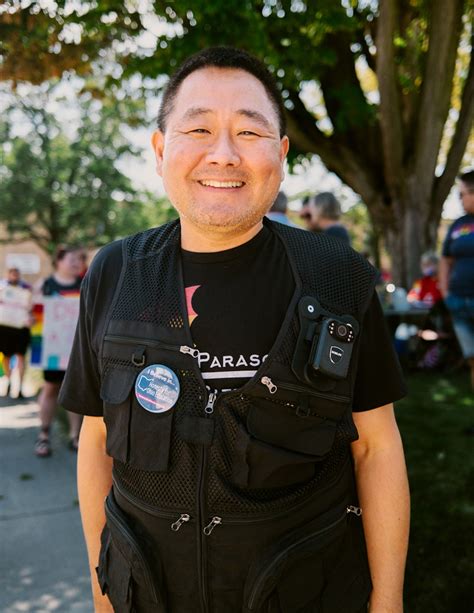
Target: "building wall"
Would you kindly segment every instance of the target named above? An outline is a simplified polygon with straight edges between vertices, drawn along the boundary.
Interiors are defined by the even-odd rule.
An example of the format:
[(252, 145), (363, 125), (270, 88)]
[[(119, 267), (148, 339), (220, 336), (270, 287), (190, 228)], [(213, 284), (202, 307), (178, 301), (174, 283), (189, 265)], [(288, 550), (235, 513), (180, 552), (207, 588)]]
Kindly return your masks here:
[[(30, 262), (35, 261), (38, 263), (38, 271), (33, 273), (25, 272), (22, 268), (21, 262), (18, 267), (21, 272), (22, 279), (33, 286), (40, 280), (52, 274), (53, 270), (50, 256), (44, 251), (33, 241), (20, 242), (0, 244), (0, 278), (6, 277), (8, 256), (21, 256)], [(90, 263), (98, 249), (88, 250), (88, 263)]]
[(38, 280), (51, 274), (52, 268), (49, 255), (40, 248), (32, 241), (25, 241), (12, 243), (0, 244), (0, 275), (2, 278), (6, 276), (8, 256), (19, 255), (25, 257), (33, 263), (35, 259), (38, 263), (38, 271), (33, 273), (23, 272), (21, 263), (19, 266), (23, 280), (31, 284), (35, 284)]

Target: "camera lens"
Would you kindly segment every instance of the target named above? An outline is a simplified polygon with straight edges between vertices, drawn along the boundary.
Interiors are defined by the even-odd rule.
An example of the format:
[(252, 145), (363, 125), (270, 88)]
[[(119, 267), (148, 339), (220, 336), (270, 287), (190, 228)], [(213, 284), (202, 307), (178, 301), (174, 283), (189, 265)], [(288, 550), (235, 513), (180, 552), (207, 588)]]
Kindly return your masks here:
[(347, 336), (348, 332), (347, 328), (345, 325), (341, 324), (337, 326), (337, 333), (339, 337), (344, 338)]

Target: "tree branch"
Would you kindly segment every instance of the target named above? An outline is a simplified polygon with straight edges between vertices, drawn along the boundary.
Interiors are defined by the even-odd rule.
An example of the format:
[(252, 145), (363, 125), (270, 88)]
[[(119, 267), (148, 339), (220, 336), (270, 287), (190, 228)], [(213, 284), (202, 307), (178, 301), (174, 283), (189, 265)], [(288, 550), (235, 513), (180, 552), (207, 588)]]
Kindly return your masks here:
[[(336, 135), (326, 136), (318, 129), (313, 116), (309, 113), (296, 92), (290, 91), (291, 100), (295, 106), (288, 114), (288, 130), (291, 142), (298, 150), (319, 155), (328, 170), (333, 172), (360, 195), (378, 219), (384, 218), (385, 222), (390, 223), (390, 215), (388, 207), (380, 206), (380, 193), (384, 191), (380, 175), (363, 159), (359, 159), (356, 152), (338, 139)], [(376, 211), (374, 207), (379, 207)]]
[(443, 173), (435, 182), (433, 197), (433, 204), (432, 219), (438, 219), (441, 213), (443, 205), (448, 195), (461, 162), (472, 129), (474, 118), (474, 33), (471, 37), (471, 54), (469, 71), (464, 86), (461, 101), (461, 107), (452, 141), (451, 147), (447, 156), (446, 164)]
[(400, 200), (400, 183), (402, 179), (403, 149), (403, 131), (400, 101), (393, 40), (398, 16), (396, 4), (396, 0), (381, 0), (377, 36), (377, 74), (380, 96), (380, 123), (383, 146), (383, 160), (385, 180), (392, 200)]
[(445, 122), (449, 111), (453, 77), (458, 46), (462, 27), (463, 0), (451, 0), (447, 3), (443, 0), (432, 0), (429, 39), (429, 45), (421, 95), (421, 101), (418, 114), (413, 174), (418, 184), (418, 197), (421, 202), (427, 202), (431, 195), (434, 182), (437, 159)]
[(325, 38), (323, 44), (334, 51), (336, 58), (336, 65), (326, 68), (320, 75), (319, 79), (327, 113), (334, 127), (334, 131), (338, 138), (354, 150), (360, 158), (364, 158), (367, 165), (377, 163), (379, 156), (376, 135), (376, 121), (374, 108), (367, 101), (356, 72), (355, 65), (356, 56), (351, 49), (351, 44), (355, 41), (350, 34), (343, 32), (329, 33)]

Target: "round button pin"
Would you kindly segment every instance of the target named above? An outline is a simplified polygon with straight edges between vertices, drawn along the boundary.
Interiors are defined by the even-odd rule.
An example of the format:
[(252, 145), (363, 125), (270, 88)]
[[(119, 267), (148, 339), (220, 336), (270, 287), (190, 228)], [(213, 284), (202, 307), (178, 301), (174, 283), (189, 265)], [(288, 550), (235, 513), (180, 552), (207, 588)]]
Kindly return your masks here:
[(135, 395), (139, 404), (146, 410), (153, 413), (161, 413), (170, 410), (176, 403), (179, 397), (180, 391), (180, 386), (178, 376), (168, 367), (161, 364), (155, 364), (148, 366), (139, 373), (135, 383)]

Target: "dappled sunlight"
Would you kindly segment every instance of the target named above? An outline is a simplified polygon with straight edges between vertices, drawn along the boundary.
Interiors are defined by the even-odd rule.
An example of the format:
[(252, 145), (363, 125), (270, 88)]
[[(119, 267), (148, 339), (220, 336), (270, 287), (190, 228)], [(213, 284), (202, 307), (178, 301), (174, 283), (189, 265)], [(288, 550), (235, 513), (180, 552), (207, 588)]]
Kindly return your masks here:
[[(47, 589), (42, 589), (42, 576), (38, 576), (31, 567), (25, 567), (19, 572), (18, 583), (18, 589), (10, 590), (10, 598), (6, 599), (3, 610), (13, 613), (40, 611), (48, 611), (88, 613), (92, 610), (92, 605), (88, 597), (85, 597), (89, 583), (88, 577), (84, 576), (72, 581), (59, 581), (55, 584), (49, 585)], [(24, 598), (24, 588), (28, 588), (29, 598)]]
[(10, 399), (11, 404), (5, 405), (5, 398), (3, 398), (0, 407), (0, 428), (10, 429), (39, 428), (40, 424), (38, 409), (38, 405), (33, 402), (24, 402), (19, 405), (15, 399)]

